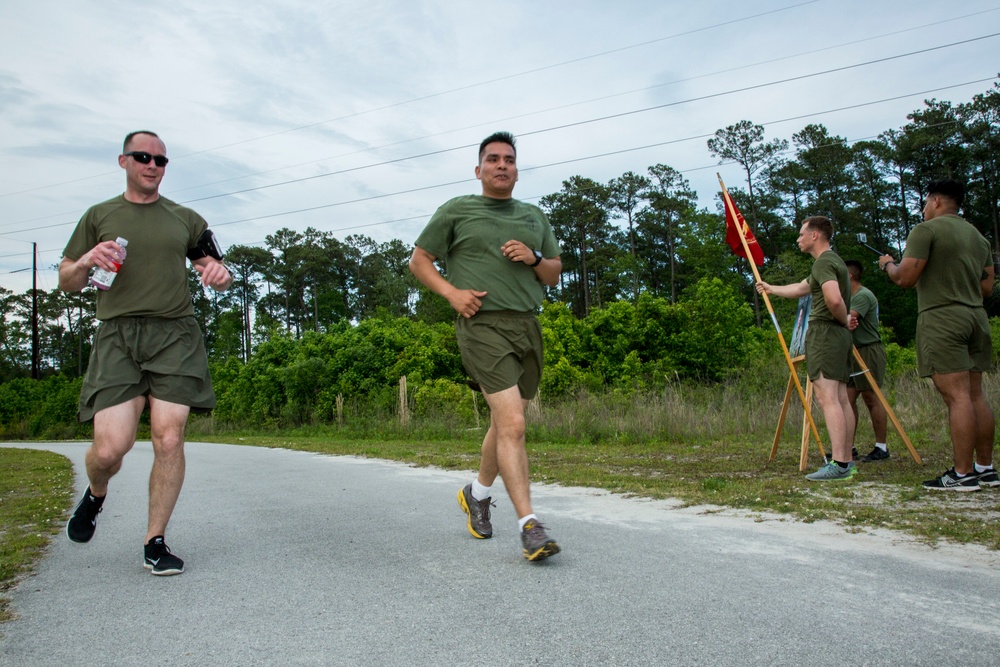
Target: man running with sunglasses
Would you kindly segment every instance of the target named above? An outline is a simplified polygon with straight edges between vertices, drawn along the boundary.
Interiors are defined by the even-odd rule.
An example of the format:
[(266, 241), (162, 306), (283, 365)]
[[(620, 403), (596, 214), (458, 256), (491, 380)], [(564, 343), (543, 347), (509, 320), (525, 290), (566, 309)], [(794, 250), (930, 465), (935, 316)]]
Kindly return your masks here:
[(154, 575), (182, 574), (184, 562), (171, 553), (163, 538), (182, 486), (185, 472), (184, 435), (189, 412), (206, 412), (216, 406), (203, 338), (194, 316), (185, 258), (190, 259), (205, 286), (224, 292), (233, 282), (205, 220), (195, 212), (158, 195), (168, 160), (164, 143), (153, 132), (141, 131), (128, 134), (117, 163), (126, 171), (125, 193), (91, 208), (81, 218), (66, 247), (59, 268), (59, 287), (65, 291), (82, 291), (95, 267), (115, 271), (122, 249), (116, 242), (118, 236), (128, 240), (128, 256), (109, 289), (96, 292), (97, 318), (101, 321), (94, 337), (91, 356), (80, 399), (80, 421), (94, 421), (94, 438), (85, 460), (89, 486), (65, 528), (71, 541), (83, 543), (91, 540), (112, 477), (120, 470), (123, 458), (134, 445), (140, 417), (148, 403), (154, 460), (149, 481), (148, 531), (145, 538), (144, 565)]

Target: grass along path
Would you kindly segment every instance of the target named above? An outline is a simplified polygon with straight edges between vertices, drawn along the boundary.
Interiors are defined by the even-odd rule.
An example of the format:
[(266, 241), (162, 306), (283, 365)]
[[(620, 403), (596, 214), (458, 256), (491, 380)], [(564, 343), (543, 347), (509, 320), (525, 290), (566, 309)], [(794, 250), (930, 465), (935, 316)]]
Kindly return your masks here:
[(52, 452), (2, 447), (0, 451), (0, 622), (10, 621), (12, 614), (6, 593), (19, 581), (30, 573), (35, 563), (40, 559), (52, 536), (63, 528), (67, 510), (72, 503), (73, 485), (73, 468), (68, 458)]

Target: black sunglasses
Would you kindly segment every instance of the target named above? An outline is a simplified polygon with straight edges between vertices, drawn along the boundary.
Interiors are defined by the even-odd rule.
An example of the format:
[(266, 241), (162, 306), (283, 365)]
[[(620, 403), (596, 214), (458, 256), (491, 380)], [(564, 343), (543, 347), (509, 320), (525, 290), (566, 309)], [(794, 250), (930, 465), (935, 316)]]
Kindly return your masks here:
[(124, 153), (125, 156), (131, 156), (138, 162), (142, 164), (149, 164), (152, 159), (157, 167), (164, 167), (168, 164), (169, 160), (165, 155), (153, 155), (149, 153), (140, 151), (130, 151)]

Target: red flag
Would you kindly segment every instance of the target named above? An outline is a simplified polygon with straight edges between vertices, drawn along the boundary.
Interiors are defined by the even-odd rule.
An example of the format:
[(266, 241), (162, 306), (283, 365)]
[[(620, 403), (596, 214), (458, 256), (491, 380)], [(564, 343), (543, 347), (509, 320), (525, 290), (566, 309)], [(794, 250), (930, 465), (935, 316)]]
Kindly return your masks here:
[[(764, 261), (763, 252), (743, 216), (738, 210), (728, 193), (723, 191), (726, 214), (726, 241), (731, 247), (734, 254), (746, 258), (746, 252), (739, 236), (741, 229), (754, 262), (758, 266), (762, 266)], [(732, 218), (735, 214), (736, 219)]]

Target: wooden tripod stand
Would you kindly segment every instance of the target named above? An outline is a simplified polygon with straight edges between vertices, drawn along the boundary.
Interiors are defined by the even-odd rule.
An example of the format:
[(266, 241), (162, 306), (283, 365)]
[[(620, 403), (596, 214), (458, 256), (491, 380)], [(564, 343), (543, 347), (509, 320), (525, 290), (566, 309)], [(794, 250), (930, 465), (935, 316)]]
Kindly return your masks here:
[[(875, 381), (857, 349), (852, 346), (852, 351), (855, 359), (861, 369), (861, 373), (868, 373), (869, 385), (884, 408), (888, 417), (916, 463), (922, 463), (922, 459), (916, 451), (893, 410)], [(797, 377), (790, 376), (770, 454), (769, 461), (773, 461), (776, 456), (778, 445), (784, 426), (791, 400), (792, 392)], [(809, 429), (804, 416), (800, 455), (800, 471), (805, 471), (807, 466), (809, 439)], [(805, 392), (807, 402), (811, 405), (813, 394), (813, 386), (807, 377)], [(802, 355), (792, 359), (793, 365), (793, 373), (797, 372), (798, 365), (806, 358)], [(817, 434), (816, 438), (821, 456), (826, 457), (824, 448)]]

